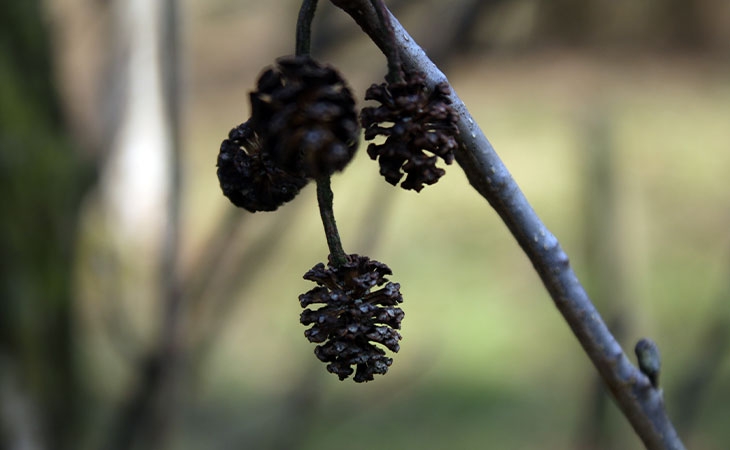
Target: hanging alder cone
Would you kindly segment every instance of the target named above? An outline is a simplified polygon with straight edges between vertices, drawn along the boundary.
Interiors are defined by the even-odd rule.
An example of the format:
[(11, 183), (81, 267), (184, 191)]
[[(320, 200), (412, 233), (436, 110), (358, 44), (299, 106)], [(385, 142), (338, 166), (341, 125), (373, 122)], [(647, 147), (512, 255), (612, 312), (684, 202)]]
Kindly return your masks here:
[[(375, 374), (385, 374), (392, 363), (392, 358), (386, 357), (383, 349), (372, 343), (376, 343), (398, 353), (401, 336), (398, 331), (405, 313), (397, 305), (403, 301), (399, 284), (390, 282), (384, 276), (393, 274), (385, 264), (351, 253), (346, 263), (339, 267), (319, 263), (304, 275), (305, 279), (316, 282), (319, 286), (298, 297), (303, 308), (313, 304), (325, 304), (317, 310), (305, 309), (301, 315), (301, 324), (313, 326), (304, 332), (309, 342), (324, 343), (315, 347), (315, 354), (321, 361), (328, 363), (327, 370), (343, 380), (355, 372), (354, 382), (372, 381)], [(376, 286), (383, 286), (373, 291)]]
[[(381, 173), (389, 183), (396, 186), (405, 173), (406, 178), (401, 184), (402, 189), (419, 191), (426, 185), (434, 184), (446, 171), (435, 166), (439, 157), (448, 164), (452, 163), (457, 145), (455, 138), (458, 133), (456, 114), (451, 106), (448, 83), (438, 84), (430, 93), (427, 88), (425, 75), (418, 73), (405, 73), (403, 82), (385, 83), (371, 86), (366, 92), (365, 99), (378, 101), (381, 105), (377, 107), (367, 107), (362, 109), (361, 118), (366, 140), (371, 140), (380, 135), (387, 137), (383, 144), (370, 143), (367, 151), (372, 160), (378, 159)], [(392, 127), (383, 125), (392, 122)]]
[(276, 66), (268, 69), (260, 76), (256, 90), (250, 94), (254, 127), (261, 132), (265, 147), (277, 164), (291, 172), (302, 172), (311, 179), (330, 175), (334, 172), (343, 170), (352, 158), (359, 144), (359, 127), (354, 99), (344, 80), (335, 69), (320, 64), (308, 56), (291, 56), (278, 58)]
[(306, 184), (308, 180), (302, 176), (293, 174), (283, 170), (275, 165), (262, 147), (261, 139), (251, 126), (249, 121), (231, 130), (228, 138), (222, 142), (217, 162), (217, 173), (221, 187), (225, 196), (235, 205), (251, 212), (264, 211), (273, 211), (283, 204), (293, 199)]

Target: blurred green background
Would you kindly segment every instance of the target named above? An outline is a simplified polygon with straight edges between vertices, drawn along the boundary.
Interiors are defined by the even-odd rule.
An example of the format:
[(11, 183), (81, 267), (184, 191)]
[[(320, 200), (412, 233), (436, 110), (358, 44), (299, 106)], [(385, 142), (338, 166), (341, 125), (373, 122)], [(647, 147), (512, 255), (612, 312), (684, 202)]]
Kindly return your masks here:
[[(293, 50), (298, 1), (25, 0), (8, 3), (0, 21), (0, 189), (2, 193), (0, 297), (0, 449), (52, 449), (634, 449), (642, 445), (604, 391), (589, 360), (552, 303), (526, 257), (488, 204), (470, 187), (458, 164), (447, 168), (447, 176), (418, 194), (388, 186), (362, 148), (351, 165), (333, 179), (336, 213), (345, 249), (387, 263), (404, 293), (403, 342), (388, 374), (362, 386), (327, 373), (303, 335), (297, 296), (312, 287), (301, 275), (328, 255), (312, 185), (274, 214), (237, 211), (221, 193), (214, 170), (218, 147), (230, 129), (249, 118), (248, 95), (264, 67)], [(725, 178), (730, 167), (730, 4), (724, 0), (621, 1), (465, 0), (451, 2), (394, 0), (385, 2), (445, 73), (545, 223), (561, 242), (594, 302), (628, 354), (641, 336), (657, 341), (663, 356), (662, 384), (668, 411), (689, 449), (726, 449), (730, 444), (730, 191)], [(322, 1), (314, 24), (313, 55), (340, 68), (358, 98), (386, 73), (385, 59), (347, 15)]]

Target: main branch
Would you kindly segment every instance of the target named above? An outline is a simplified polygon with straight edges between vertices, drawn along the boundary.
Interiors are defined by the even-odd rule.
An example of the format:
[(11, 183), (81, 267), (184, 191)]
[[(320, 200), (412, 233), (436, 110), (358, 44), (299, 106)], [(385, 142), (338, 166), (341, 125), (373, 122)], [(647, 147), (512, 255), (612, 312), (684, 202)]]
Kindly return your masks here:
[[(648, 377), (632, 364), (603, 321), (571, 267), (568, 258), (556, 238), (543, 224), (481, 130), (477, 125), (461, 100), (452, 90), (451, 98), (459, 116), (460, 146), (455, 158), (466, 174), (470, 183), (498, 213), (532, 263), (556, 305), (613, 395), (618, 405), (648, 449), (684, 450), (683, 445), (665, 411), (662, 391), (654, 387)], [(425, 73), (430, 87), (448, 80), (407, 33), (396, 19), (391, 15), (395, 44), (406, 69)], [(331, 0), (335, 5), (346, 11), (384, 52), (388, 49), (388, 33), (380, 25), (380, 21), (369, 0)]]

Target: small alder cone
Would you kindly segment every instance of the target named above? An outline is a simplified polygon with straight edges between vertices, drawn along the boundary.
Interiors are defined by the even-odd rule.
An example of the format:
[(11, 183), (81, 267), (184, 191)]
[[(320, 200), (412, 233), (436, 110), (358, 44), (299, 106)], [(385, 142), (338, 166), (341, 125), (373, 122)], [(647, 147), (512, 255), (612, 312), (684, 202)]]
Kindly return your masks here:
[(363, 108), (361, 114), (362, 125), (365, 130), (365, 140), (372, 140), (381, 135), (387, 137), (383, 144), (370, 143), (367, 151), (372, 160), (378, 159), (381, 173), (389, 183), (395, 186), (405, 174), (406, 178), (401, 184), (402, 189), (419, 191), (426, 185), (434, 184), (446, 171), (435, 166), (439, 157), (448, 164), (452, 164), (454, 157), (453, 151), (458, 147), (454, 136), (458, 135), (457, 116), (450, 104), (448, 83), (440, 83), (430, 93), (427, 89), (425, 75), (418, 72), (404, 75), (405, 81), (387, 84), (373, 85), (366, 91), (365, 99), (380, 102), (380, 106)]
[(333, 68), (321, 65), (308, 56), (291, 56), (278, 58), (276, 66), (265, 71), (258, 81), (257, 90), (251, 93), (252, 115), (256, 129), (261, 131), (265, 147), (277, 164), (292, 172), (303, 172), (307, 177), (316, 178), (330, 175), (334, 172), (343, 170), (352, 158), (359, 143), (359, 127), (354, 99), (342, 76)]
[(303, 325), (313, 325), (304, 334), (311, 343), (322, 343), (315, 348), (315, 354), (321, 361), (328, 363), (327, 370), (343, 380), (355, 372), (354, 382), (363, 382), (373, 380), (375, 374), (385, 374), (393, 360), (385, 355), (385, 351), (373, 343), (379, 344), (394, 352), (398, 352), (401, 335), (397, 332), (405, 313), (396, 306), (403, 301), (399, 284), (390, 282), (384, 276), (393, 274), (385, 264), (351, 253), (346, 264), (336, 267), (319, 263), (304, 275), (304, 279), (316, 282), (318, 286), (299, 296), (301, 306), (305, 308), (313, 304), (324, 304), (318, 310), (306, 309), (302, 312), (300, 320)]
[(251, 126), (249, 121), (231, 130), (227, 139), (222, 142), (217, 162), (217, 173), (223, 193), (235, 205), (251, 212), (264, 211), (273, 211), (283, 204), (293, 199), (306, 184), (308, 180), (302, 176), (292, 174), (276, 166), (262, 149), (261, 139)]

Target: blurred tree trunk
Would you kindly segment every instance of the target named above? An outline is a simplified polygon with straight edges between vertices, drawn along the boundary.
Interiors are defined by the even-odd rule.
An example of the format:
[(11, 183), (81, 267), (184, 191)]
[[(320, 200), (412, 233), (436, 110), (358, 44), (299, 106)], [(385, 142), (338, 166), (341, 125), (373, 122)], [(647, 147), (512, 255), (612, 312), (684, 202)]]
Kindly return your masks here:
[(15, 448), (30, 439), (37, 448), (51, 443), (54, 449), (78, 448), (78, 422), (83, 398), (73, 339), (73, 255), (81, 200), (93, 181), (93, 173), (74, 150), (66, 131), (54, 85), (48, 29), (44, 23), (40, 0), (27, 0), (16, 2), (5, 2), (0, 17), (0, 190), (3, 196), (0, 211), (0, 405), (11, 397), (28, 407), (22, 421), (15, 411), (2, 419), (2, 448)]
[[(583, 243), (587, 284), (596, 305), (601, 312), (614, 336), (621, 342), (625, 337), (630, 315), (626, 310), (627, 301), (632, 297), (623, 268), (629, 263), (621, 248), (625, 240), (620, 224), (622, 214), (621, 203), (617, 189), (620, 182), (613, 139), (612, 121), (609, 109), (599, 100), (593, 102), (581, 117), (580, 129), (585, 130), (582, 160), (583, 185), (580, 191), (584, 193), (583, 204), (584, 217), (583, 234)], [(595, 376), (587, 394), (585, 412), (580, 420), (578, 448), (584, 449), (597, 448), (610, 449), (619, 448), (609, 429), (609, 417), (619, 413), (611, 405), (610, 396), (599, 376)]]
[[(177, 0), (119, 0), (115, 2), (113, 21), (120, 30), (117, 45), (121, 49), (115, 62), (128, 78), (120, 80), (128, 94), (123, 100), (123, 112), (117, 130), (112, 159), (108, 165), (110, 177), (103, 181), (123, 195), (112, 193), (107, 201), (118, 220), (112, 221), (110, 231), (122, 246), (117, 249), (120, 259), (143, 257), (153, 262), (147, 270), (158, 270), (158, 275), (151, 280), (154, 301), (159, 302), (155, 342), (141, 355), (132, 384), (114, 416), (105, 449), (162, 449), (170, 447), (180, 412), (180, 382), (184, 359), (185, 310), (179, 261), (182, 195), (181, 140), (181, 118), (179, 6)], [(124, 164), (131, 159), (146, 167), (146, 176), (140, 176), (134, 165)], [(152, 200), (142, 209), (135, 192)], [(135, 246), (133, 256), (126, 252), (126, 247)]]

